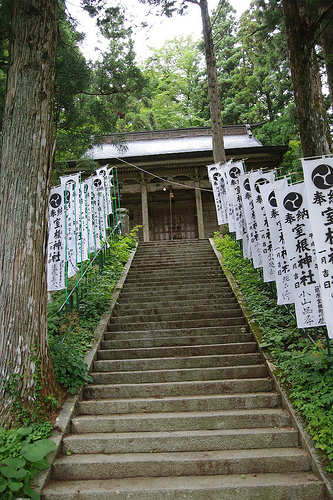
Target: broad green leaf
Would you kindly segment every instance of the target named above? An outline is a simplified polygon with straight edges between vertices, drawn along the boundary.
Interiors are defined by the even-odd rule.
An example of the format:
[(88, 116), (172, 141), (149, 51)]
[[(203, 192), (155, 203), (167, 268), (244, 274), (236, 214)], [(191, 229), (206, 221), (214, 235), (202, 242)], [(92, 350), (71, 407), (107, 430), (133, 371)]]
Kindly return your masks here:
[(9, 480), (8, 485), (11, 491), (16, 492), (17, 492), (23, 487), (23, 483), (19, 482), (14, 482), (10, 481)]
[(30, 486), (25, 486), (23, 492), (24, 490), (24, 494), (25, 494), (32, 500), (40, 500), (40, 495), (33, 490), (32, 489)]
[(22, 447), (21, 451), (21, 455), (25, 458), (31, 462), (38, 462), (44, 458), (49, 452), (54, 450), (58, 447), (52, 440), (46, 439), (42, 439), (44, 440), (40, 440), (33, 442), (35, 443), (28, 444)]
[(24, 467), (26, 463), (26, 460), (23, 458), (18, 457), (16, 458), (9, 458), (3, 462), (8, 466), (8, 467), (16, 470)]
[(16, 470), (6, 466), (1, 468), (1, 472), (4, 477), (8, 478), (19, 479), (24, 477), (27, 475), (27, 471), (23, 469)]

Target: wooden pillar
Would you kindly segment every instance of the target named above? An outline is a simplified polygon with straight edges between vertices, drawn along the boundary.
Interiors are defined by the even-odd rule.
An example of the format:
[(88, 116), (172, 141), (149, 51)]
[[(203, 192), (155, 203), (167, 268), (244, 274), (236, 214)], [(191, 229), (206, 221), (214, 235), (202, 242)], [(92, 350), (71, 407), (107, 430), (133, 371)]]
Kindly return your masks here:
[[(202, 203), (201, 190), (199, 189), (195, 189), (196, 210), (198, 229), (198, 238), (200, 239), (204, 239), (204, 231), (203, 210)], [(195, 188), (199, 188), (200, 183), (199, 182), (195, 182)]]
[(143, 241), (145, 242), (149, 242), (149, 225), (148, 206), (147, 187), (146, 183), (142, 180), (141, 187), (141, 198), (142, 214), (143, 236)]

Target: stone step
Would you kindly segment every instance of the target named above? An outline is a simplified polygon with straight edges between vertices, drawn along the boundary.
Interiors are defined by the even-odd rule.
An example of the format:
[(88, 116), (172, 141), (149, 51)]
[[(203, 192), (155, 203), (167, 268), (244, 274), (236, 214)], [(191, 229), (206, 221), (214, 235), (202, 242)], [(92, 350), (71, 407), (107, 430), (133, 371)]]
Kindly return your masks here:
[(203, 262), (203, 259), (197, 259), (173, 261), (163, 259), (158, 263), (151, 259), (141, 260), (133, 259), (129, 273), (133, 272), (152, 273), (156, 272), (169, 274), (171, 270), (171, 272), (180, 271), (184, 271), (196, 269), (200, 270), (205, 269), (215, 270), (223, 273), (222, 269), (214, 254), (210, 258), (206, 258)]
[(138, 359), (151, 358), (172, 357), (174, 356), (182, 358), (192, 356), (202, 356), (224, 354), (236, 354), (256, 352), (259, 350), (256, 342), (245, 342), (243, 343), (231, 343), (211, 345), (186, 346), (175, 346), (151, 348), (122, 349), (100, 350), (97, 353), (97, 359)]
[(245, 342), (249, 342), (253, 340), (252, 334), (248, 333), (241, 334), (237, 334), (204, 336), (199, 335), (195, 336), (175, 337), (176, 336), (166, 337), (156, 337), (144, 339), (132, 338), (124, 339), (110, 340), (102, 341), (101, 344), (100, 349), (108, 349), (135, 348), (163, 347), (170, 346), (195, 345), (202, 345), (203, 341), (210, 345), (215, 344)]
[(83, 389), (83, 399), (110, 399), (147, 397), (156, 398), (175, 396), (211, 395), (241, 393), (245, 393), (268, 392), (273, 390), (273, 384), (271, 379), (267, 378), (260, 378), (258, 379), (236, 379), (217, 381), (219, 380), (209, 381), (192, 381), (178, 382), (135, 384), (96, 385), (90, 384)]
[(202, 264), (206, 262), (206, 260), (212, 259), (214, 255), (211, 248), (204, 248), (191, 251), (190, 249), (186, 250), (179, 251), (179, 250), (174, 251), (170, 251), (167, 249), (158, 252), (150, 251), (141, 252), (137, 251), (134, 258), (136, 262), (141, 261), (145, 262), (149, 260), (164, 263), (173, 262), (177, 262), (191, 260), (201, 260)]
[(172, 268), (170, 272), (170, 268), (160, 267), (153, 268), (150, 266), (148, 270), (146, 266), (141, 266), (135, 265), (131, 266), (126, 279), (137, 277), (150, 277), (148, 278), (157, 277), (167, 277), (172, 278), (180, 276), (195, 275), (201, 276), (218, 275), (224, 277), (222, 270), (218, 263), (214, 265), (210, 264), (203, 265), (202, 262), (198, 261), (197, 265), (190, 264), (184, 265), (180, 263)]
[(241, 364), (245, 365), (258, 364), (262, 362), (262, 354), (258, 353), (250, 353), (222, 355), (218, 355), (200, 356), (180, 358), (175, 357), (138, 359), (108, 360), (100, 360), (94, 361), (94, 371), (100, 372), (105, 371), (109, 372), (124, 371), (153, 370), (162, 370), (174, 368), (174, 369), (197, 368), (217, 367), (226, 366), (238, 366)]
[(273, 392), (267, 392), (263, 393), (257, 393), (221, 395), (174, 396), (157, 398), (142, 398), (99, 400), (94, 400), (80, 401), (78, 407), (78, 415), (101, 415), (127, 413), (134, 413), (185, 412), (246, 409), (277, 408), (280, 404), (280, 398), (278, 394)]
[(128, 301), (126, 302), (122, 300), (116, 306), (116, 311), (119, 312), (130, 310), (135, 308), (139, 308), (142, 310), (158, 308), (162, 308), (166, 311), (168, 308), (193, 307), (205, 307), (214, 306), (217, 308), (227, 306), (227, 308), (230, 306), (238, 303), (236, 298), (231, 296), (229, 297), (222, 297), (217, 298), (213, 299), (207, 299), (203, 297), (194, 298), (188, 297), (180, 303), (180, 301), (171, 297), (169, 299), (161, 298), (162, 299), (148, 302), (143, 302), (142, 298), (134, 300), (132, 302)]
[[(204, 294), (201, 289), (194, 287), (187, 293), (186, 290), (174, 290), (170, 299), (172, 302), (177, 301), (183, 302), (189, 300), (200, 300), (201, 297), (204, 300), (219, 300), (224, 301), (226, 298), (234, 300), (235, 296), (230, 287), (216, 291), (214, 290), (206, 290)], [(170, 292), (161, 290), (148, 293), (141, 293), (143, 292), (129, 289), (126, 291), (122, 290), (120, 298), (121, 303), (124, 304), (130, 303), (135, 301), (145, 303), (150, 302), (163, 301), (167, 300), (166, 298), (170, 297)]]
[(131, 324), (157, 322), (169, 322), (181, 320), (185, 321), (190, 320), (197, 320), (213, 319), (230, 317), (234, 318), (239, 317), (243, 318), (243, 313), (239, 305), (235, 305), (235, 307), (226, 310), (224, 309), (212, 311), (191, 311), (187, 312), (183, 311), (171, 312), (161, 312), (157, 314), (151, 314), (128, 315), (112, 316), (110, 324), (112, 325), (117, 324)]
[(215, 335), (241, 335), (249, 332), (249, 328), (248, 325), (237, 325), (233, 326), (227, 325), (226, 326), (186, 328), (176, 329), (142, 330), (143, 331), (137, 330), (136, 331), (130, 330), (123, 332), (106, 332), (104, 338), (107, 340), (135, 339), (133, 338), (142, 339), (149, 339), (165, 337), (184, 337), (191, 336), (195, 337), (199, 336), (203, 338)]
[(99, 415), (82, 415), (74, 417), (72, 420), (71, 432), (78, 434), (96, 432), (113, 432), (117, 433), (128, 432), (151, 432), (163, 430), (168, 431), (182, 430), (190, 433), (192, 430), (217, 429), (235, 429), (269, 427), (290, 427), (290, 419), (289, 415), (285, 410), (273, 408), (263, 409), (225, 410), (186, 412), (142, 413)]
[(298, 433), (292, 428), (261, 428), (258, 429), (195, 430), (190, 434), (186, 431), (119, 433), (106, 433), (74, 434), (64, 437), (62, 451), (65, 454), (73, 453), (77, 454), (146, 453), (187, 452), (194, 451), (255, 449), (264, 448), (290, 448), (298, 446)]
[(162, 305), (155, 307), (149, 307), (149, 303), (146, 307), (139, 307), (133, 303), (133, 306), (126, 309), (117, 307), (113, 317), (119, 316), (123, 316), (127, 315), (136, 316), (140, 315), (143, 316), (147, 315), (148, 316), (162, 314), (173, 313), (177, 312), (178, 313), (211, 312), (215, 312), (223, 308), (224, 311), (228, 310), (232, 310), (239, 309), (239, 306), (237, 302), (232, 302), (224, 304), (215, 304), (217, 303), (203, 305), (199, 302), (195, 302), (195, 303), (191, 305), (186, 305), (188, 303), (180, 304), (176, 302), (171, 305)]
[(249, 366), (227, 367), (220, 367), (181, 369), (154, 370), (127, 372), (95, 372), (91, 373), (94, 384), (131, 384), (175, 382), (203, 380), (216, 380), (250, 378), (264, 378), (267, 374), (267, 369), (265, 365), (247, 365)]
[(289, 473), (277, 474), (272, 473), (264, 474), (258, 473), (246, 475), (242, 474), (170, 477), (151, 477), (97, 480), (63, 481), (51, 484), (44, 490), (45, 500), (98, 500), (268, 500), (324, 500), (324, 486), (313, 473)]
[[(217, 291), (222, 290), (230, 289), (229, 283), (224, 279), (220, 277), (212, 278), (208, 280), (203, 280), (199, 283), (197, 279), (182, 280), (176, 281), (166, 279), (157, 283), (147, 283), (143, 280), (135, 283), (135, 287), (140, 289), (140, 291), (149, 290), (153, 291), (162, 288), (166, 291), (172, 292), (176, 289), (182, 291), (182, 290), (201, 289), (199, 291), (216, 289)], [(131, 289), (133, 284), (126, 281), (123, 287), (123, 291)]]
[(136, 477), (190, 476), (194, 475), (253, 474), (263, 469), (266, 473), (304, 472), (310, 469), (309, 457), (303, 450), (296, 448), (275, 448), (269, 449), (207, 451), (203, 452), (186, 452), (122, 454), (102, 454), (74, 455), (61, 457), (54, 463), (53, 474), (55, 479), (66, 480), (109, 479), (111, 475), (113, 478)]
[(243, 315), (239, 316), (232, 316), (230, 311), (230, 316), (223, 318), (224, 317), (219, 318), (207, 319), (204, 318), (188, 320), (160, 321), (151, 321), (127, 323), (118, 323), (120, 322), (109, 323), (107, 331), (111, 332), (126, 331), (149, 330), (180, 329), (188, 327), (210, 327), (217, 326), (215, 327), (224, 326), (246, 326), (246, 321)]

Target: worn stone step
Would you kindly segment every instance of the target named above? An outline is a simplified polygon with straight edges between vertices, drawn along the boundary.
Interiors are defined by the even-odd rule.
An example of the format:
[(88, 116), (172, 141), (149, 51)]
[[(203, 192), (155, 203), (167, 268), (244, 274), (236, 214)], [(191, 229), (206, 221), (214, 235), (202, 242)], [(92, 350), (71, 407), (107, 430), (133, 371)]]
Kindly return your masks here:
[(91, 373), (94, 384), (131, 384), (135, 383), (139, 384), (156, 382), (156, 383), (184, 381), (207, 380), (214, 380), (250, 378), (264, 378), (267, 374), (267, 367), (263, 364), (261, 365), (254, 365), (233, 367), (205, 368), (178, 369), (156, 370), (139, 371), (129, 372), (109, 372)]
[(182, 430), (190, 432), (191, 430), (208, 429), (235, 429), (269, 427), (290, 427), (290, 418), (288, 413), (284, 410), (276, 408), (266, 408), (264, 409), (220, 410), (210, 411), (184, 412), (142, 413), (99, 415), (83, 415), (77, 416), (72, 419), (71, 432), (80, 434), (94, 432), (150, 432), (163, 430), (168, 431)]
[(190, 267), (187, 269), (182, 269), (169, 271), (151, 270), (144, 269), (141, 271), (135, 270), (131, 270), (128, 274), (126, 280), (128, 282), (148, 280), (153, 282), (156, 281), (171, 281), (175, 282), (181, 279), (185, 279), (190, 278), (197, 279), (201, 281), (204, 279), (208, 280), (209, 279), (219, 278), (225, 281), (227, 280), (223, 273), (218, 268), (212, 269), (208, 268)]
[(173, 412), (203, 411), (226, 410), (264, 408), (277, 408), (280, 404), (280, 398), (278, 394), (274, 392), (268, 392), (264, 393), (242, 394), (189, 396), (179, 396), (155, 398), (142, 398), (99, 400), (94, 400), (80, 401), (77, 410), (79, 415), (99, 415), (129, 413), (138, 413)]
[(199, 451), (271, 448), (290, 448), (298, 446), (298, 434), (293, 428), (261, 428), (259, 429), (244, 429), (208, 430), (184, 431), (120, 433), (106, 433), (72, 434), (63, 438), (62, 453), (88, 454), (131, 453), (154, 453)]
[(223, 271), (214, 254), (210, 257), (204, 259), (206, 260), (196, 258), (194, 259), (188, 260), (172, 261), (163, 259), (163, 261), (157, 262), (152, 259), (141, 260), (134, 259), (131, 265), (130, 272), (137, 272), (147, 273), (148, 270), (150, 275), (151, 272), (164, 272), (168, 274), (176, 269), (178, 271), (182, 270), (184, 271), (194, 269), (206, 269), (216, 270), (223, 274)]
[(243, 313), (239, 305), (234, 306), (236, 307), (226, 309), (211, 311), (191, 311), (187, 312), (183, 311), (178, 312), (161, 312), (157, 314), (151, 314), (128, 315), (112, 316), (110, 323), (111, 325), (118, 324), (131, 324), (157, 322), (169, 322), (181, 320), (185, 321), (190, 320), (197, 320), (213, 319), (231, 317), (233, 318), (238, 317), (243, 317)]
[(83, 481), (64, 481), (51, 483), (44, 491), (45, 500), (103, 500), (268, 500), (324, 500), (324, 486), (313, 473), (292, 473), (288, 472), (283, 474), (243, 474), (171, 477), (154, 478), (150, 477)]
[(94, 362), (94, 371), (100, 372), (105, 371), (109, 372), (124, 371), (153, 370), (162, 370), (172, 368), (176, 369), (193, 368), (201, 368), (225, 366), (233, 366), (257, 364), (262, 363), (262, 357), (260, 352), (254, 353), (232, 354), (224, 355), (214, 355), (179, 358), (175, 357), (157, 358), (130, 359), (114, 360), (98, 360)]
[(270, 473), (303, 472), (310, 469), (309, 457), (303, 450), (296, 448), (272, 448), (274, 449), (242, 450), (231, 450), (196, 452), (186, 452), (122, 454), (97, 454), (64, 456), (56, 461), (53, 467), (54, 477), (61, 480), (108, 479), (112, 476), (116, 478), (149, 476), (149, 477), (202, 475), (239, 474), (253, 474), (259, 471)]
[(164, 304), (156, 307), (149, 307), (149, 303), (146, 307), (139, 307), (134, 304), (130, 307), (124, 308), (117, 307), (114, 313), (113, 317), (120, 316), (149, 316), (161, 314), (176, 313), (195, 313), (203, 312), (203, 313), (220, 311), (223, 307), (223, 311), (239, 309), (239, 303), (233, 302), (222, 304), (201, 304), (200, 302), (196, 302), (191, 305), (187, 305), (187, 303), (181, 304), (178, 301), (170, 305), (166, 301)]
[(201, 356), (224, 354), (235, 354), (255, 352), (259, 350), (256, 342), (245, 342), (243, 343), (231, 343), (211, 345), (185, 346), (175, 346), (151, 348), (122, 349), (100, 350), (97, 353), (97, 359), (132, 359), (153, 358), (170, 357), (174, 356), (178, 357)]
[(229, 312), (230, 316), (215, 318), (207, 318), (167, 321), (154, 321), (122, 323), (120, 322), (109, 323), (108, 328), (109, 333), (110, 332), (144, 330), (149, 330), (180, 329), (188, 327), (195, 327), (230, 326), (246, 326), (246, 321), (243, 315), (239, 316)]
[(212, 275), (214, 276), (218, 275), (225, 278), (225, 276), (221, 268), (218, 264), (213, 266), (208, 264), (203, 265), (201, 261), (201, 265), (188, 265), (184, 267), (182, 264), (177, 265), (170, 272), (170, 268), (152, 268), (150, 267), (148, 271), (147, 268), (143, 266), (131, 266), (127, 276), (126, 280), (136, 278), (143, 278), (141, 279), (150, 278), (167, 278), (171, 279), (180, 277), (181, 276), (189, 276), (189, 275), (202, 277), (203, 276), (207, 277)]
[(236, 379), (228, 380), (171, 382), (155, 384), (131, 384), (97, 385), (91, 384), (83, 388), (83, 399), (89, 399), (136, 398), (140, 397), (147, 398), (145, 397), (160, 398), (174, 396), (212, 395), (221, 394), (244, 393), (268, 392), (273, 390), (273, 384), (271, 379), (267, 378), (260, 378), (258, 379)]
[(212, 299), (207, 299), (204, 297), (198, 297), (197, 299), (189, 297), (188, 296), (187, 300), (180, 301), (171, 297), (169, 299), (165, 299), (157, 300), (149, 302), (144, 302), (140, 299), (142, 298), (126, 302), (122, 300), (116, 305), (116, 311), (120, 313), (123, 311), (126, 311), (139, 308), (142, 310), (158, 308), (162, 308), (166, 310), (169, 308), (188, 307), (209, 307), (209, 306), (218, 308), (226, 306), (228, 307), (238, 303), (236, 297), (223, 297)]
[(110, 349), (133, 348), (137, 347), (141, 348), (173, 346), (190, 345), (202, 345), (204, 340), (207, 344), (216, 344), (244, 342), (249, 342), (253, 340), (252, 334), (248, 333), (241, 334), (237, 333), (238, 334), (220, 335), (215, 335), (202, 337), (201, 335), (194, 336), (177, 337), (173, 336), (169, 337), (156, 337), (144, 339), (132, 338), (117, 340), (119, 339), (102, 341), (101, 344), (100, 349)]
[[(185, 290), (198, 289), (199, 287), (201, 291), (214, 289), (219, 290), (223, 290), (230, 289), (230, 286), (227, 280), (220, 277), (213, 277), (208, 280), (203, 279), (200, 283), (197, 279), (180, 280), (172, 282), (170, 278), (170, 280), (166, 279), (161, 281), (157, 283), (149, 283), (144, 280), (135, 283), (135, 287), (140, 289), (140, 291), (149, 290), (153, 291), (162, 288), (172, 294), (175, 289), (180, 291)], [(125, 281), (123, 288), (123, 292), (124, 291), (131, 289), (133, 284), (129, 282)]]
[(141, 331), (137, 330), (135, 331), (129, 330), (125, 332), (120, 331), (118, 332), (106, 332), (104, 338), (107, 340), (134, 339), (134, 338), (141, 339), (149, 339), (165, 337), (189, 337), (193, 336), (194, 337), (199, 336), (203, 338), (216, 335), (235, 335), (239, 334), (241, 335), (249, 332), (249, 328), (248, 325), (238, 325), (232, 326), (226, 325), (228, 326), (206, 327), (200, 327), (176, 329), (143, 330)]
[(196, 287), (193, 287), (187, 294), (186, 290), (178, 291), (180, 290), (174, 290), (170, 296), (170, 292), (161, 290), (150, 294), (143, 294), (142, 291), (137, 291), (129, 289), (126, 292), (122, 289), (120, 300), (122, 304), (136, 301), (145, 303), (148, 302), (165, 301), (169, 296), (172, 301), (177, 301), (196, 300), (201, 298), (204, 300), (213, 300), (217, 299), (223, 301), (227, 298), (234, 300), (235, 296), (230, 287), (216, 291), (210, 289), (205, 291), (204, 293)]

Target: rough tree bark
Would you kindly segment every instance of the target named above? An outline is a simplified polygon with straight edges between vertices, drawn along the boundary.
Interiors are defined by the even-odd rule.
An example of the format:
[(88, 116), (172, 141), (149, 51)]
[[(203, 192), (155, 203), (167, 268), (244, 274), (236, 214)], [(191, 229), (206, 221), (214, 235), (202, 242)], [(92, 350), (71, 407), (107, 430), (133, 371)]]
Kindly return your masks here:
[(212, 32), (209, 13), (208, 10), (207, 0), (200, 0), (199, 6), (200, 5), (203, 29), (203, 33), (205, 50), (209, 94), (210, 112), (212, 129), (213, 151), (214, 161), (215, 163), (222, 162), (222, 163), (226, 162), (226, 157), (224, 148), (223, 133), (223, 127), (221, 113), (221, 102), (217, 78), (216, 59), (213, 44)]
[(286, 31), (290, 63), (297, 114), (303, 154), (306, 157), (328, 154), (332, 153), (332, 143), (326, 111), (323, 100), (320, 77), (315, 50), (315, 33), (308, 13), (303, 3), (296, 0), (282, 0), (284, 20)]
[(37, 374), (42, 385), (41, 392), (54, 394), (57, 389), (47, 343), (47, 323), (46, 310), (47, 302), (46, 269), (47, 207), (52, 160), (53, 136), (52, 130), (53, 114), (54, 63), (57, 38), (57, 0), (13, 0), (10, 46), (10, 63), (8, 72), (2, 143), (2, 158), (0, 170), (0, 228), (0, 426), (14, 421), (10, 408), (11, 398), (6, 387), (16, 381), (15, 395), (28, 411), (32, 410), (38, 396), (36, 388)]

